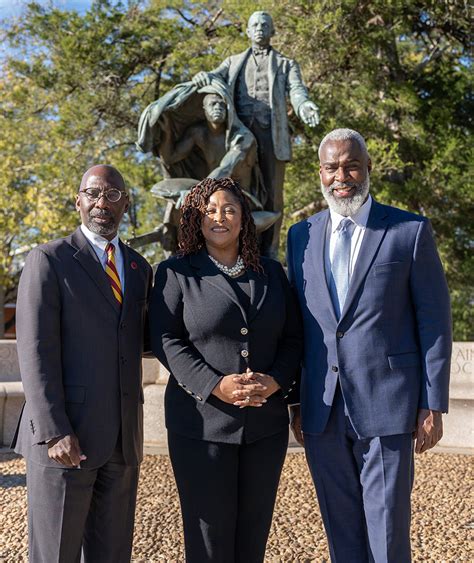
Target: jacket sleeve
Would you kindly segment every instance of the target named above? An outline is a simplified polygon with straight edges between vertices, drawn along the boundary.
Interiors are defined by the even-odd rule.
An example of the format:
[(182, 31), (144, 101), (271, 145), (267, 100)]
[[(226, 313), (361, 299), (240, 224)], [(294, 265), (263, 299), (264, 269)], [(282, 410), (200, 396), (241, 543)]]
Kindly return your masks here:
[(287, 94), (290, 98), (291, 103), (297, 116), (300, 117), (299, 108), (303, 102), (309, 101), (308, 91), (303, 81), (299, 64), (295, 61), (290, 59), (288, 62), (287, 89)]
[(431, 409), (444, 412), (448, 412), (450, 366), (452, 342), (450, 300), (448, 288), (440, 259), (437, 252), (430, 222), (426, 220), (420, 223), (415, 242), (411, 275), (410, 281), (412, 298), (416, 314), (422, 366), (422, 378), (419, 408)]
[(285, 311), (286, 319), (284, 327), (284, 332), (278, 347), (278, 351), (275, 360), (269, 373), (279, 384), (283, 392), (284, 398), (290, 403), (299, 402), (299, 388), (300, 374), (303, 345), (302, 320), (298, 304), (282, 267), (278, 264), (278, 269), (274, 274), (279, 276), (284, 291), (285, 299)]
[(207, 400), (215, 386), (219, 383), (223, 375), (219, 373), (208, 364), (189, 340), (183, 317), (183, 293), (175, 271), (170, 267), (169, 263), (162, 262), (157, 269), (150, 305), (150, 337), (152, 351), (156, 356), (175, 378), (180, 386), (197, 400), (202, 401)]
[(26, 422), (31, 431), (32, 444), (42, 443), (58, 436), (72, 434), (73, 430), (65, 409), (65, 401), (62, 374), (61, 349), (61, 303), (59, 286), (55, 271), (50, 262), (50, 258), (42, 249), (34, 249), (28, 256), (19, 282), (16, 316), (16, 324), (19, 361), (27, 408), (31, 418)]

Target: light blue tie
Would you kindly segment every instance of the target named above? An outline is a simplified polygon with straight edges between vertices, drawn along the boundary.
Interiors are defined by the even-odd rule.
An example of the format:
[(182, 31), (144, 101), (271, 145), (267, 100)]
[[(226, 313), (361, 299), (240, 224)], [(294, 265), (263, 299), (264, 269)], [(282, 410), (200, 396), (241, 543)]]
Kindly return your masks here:
[(338, 320), (340, 318), (349, 287), (350, 275), (349, 269), (351, 252), (351, 240), (352, 234), (355, 224), (351, 219), (345, 218), (339, 224), (336, 243), (334, 247), (333, 257), (331, 267), (330, 292), (336, 315)]

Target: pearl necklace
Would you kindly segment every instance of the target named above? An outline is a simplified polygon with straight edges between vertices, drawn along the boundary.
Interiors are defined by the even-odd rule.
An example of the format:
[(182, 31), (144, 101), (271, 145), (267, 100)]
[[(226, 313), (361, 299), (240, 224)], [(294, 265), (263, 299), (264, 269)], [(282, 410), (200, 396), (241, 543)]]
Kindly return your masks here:
[(241, 274), (244, 269), (245, 271), (245, 266), (243, 260), (240, 255), (237, 258), (237, 260), (233, 267), (228, 267), (222, 264), (209, 254), (210, 260), (214, 263), (217, 268), (225, 274), (231, 277), (236, 277)]

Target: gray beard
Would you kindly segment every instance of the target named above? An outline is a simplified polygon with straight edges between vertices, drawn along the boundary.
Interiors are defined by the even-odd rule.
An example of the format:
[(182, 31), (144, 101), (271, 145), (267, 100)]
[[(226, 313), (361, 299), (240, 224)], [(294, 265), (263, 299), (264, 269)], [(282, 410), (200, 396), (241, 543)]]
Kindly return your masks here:
[(108, 236), (115, 233), (116, 227), (113, 220), (111, 220), (110, 224), (98, 224), (89, 217), (86, 225), (89, 230), (94, 233), (104, 237)]
[(342, 182), (333, 182), (327, 189), (321, 182), (321, 189), (323, 196), (331, 210), (345, 217), (351, 216), (355, 214), (365, 202), (368, 196), (370, 187), (370, 179), (368, 175), (366, 179), (363, 183), (353, 183), (356, 188), (355, 194), (349, 198), (338, 198), (333, 195), (332, 188), (335, 186), (341, 186), (345, 184)]

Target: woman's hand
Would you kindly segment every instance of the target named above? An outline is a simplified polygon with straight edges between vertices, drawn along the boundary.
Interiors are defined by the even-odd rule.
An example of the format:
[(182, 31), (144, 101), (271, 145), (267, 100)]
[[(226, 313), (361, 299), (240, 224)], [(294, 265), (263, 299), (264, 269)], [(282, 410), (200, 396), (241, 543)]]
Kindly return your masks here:
[(243, 393), (242, 395), (244, 406), (249, 406), (260, 407), (267, 401), (263, 394), (267, 391), (267, 387), (262, 382), (255, 380), (250, 380), (247, 374), (231, 374), (223, 377), (213, 390), (212, 394), (224, 402), (231, 404), (236, 404), (236, 397), (235, 393)]
[[(242, 408), (248, 406), (258, 406), (253, 404), (257, 400), (261, 401), (260, 407), (264, 402), (265, 404), (267, 398), (280, 389), (280, 386), (272, 376), (258, 372), (253, 372), (248, 367), (246, 373), (242, 375), (241, 380), (243, 387), (233, 392), (234, 400), (233, 404)], [(258, 384), (259, 384), (265, 389), (258, 395), (258, 400), (256, 396), (250, 396), (250, 400), (247, 400), (248, 394), (247, 390)]]

